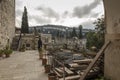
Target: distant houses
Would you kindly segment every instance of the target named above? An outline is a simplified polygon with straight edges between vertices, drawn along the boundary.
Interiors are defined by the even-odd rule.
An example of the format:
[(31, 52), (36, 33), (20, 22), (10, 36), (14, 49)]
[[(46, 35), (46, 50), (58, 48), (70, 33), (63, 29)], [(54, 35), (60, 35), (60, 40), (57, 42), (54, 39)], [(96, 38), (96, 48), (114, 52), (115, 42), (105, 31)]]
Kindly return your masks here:
[[(74, 28), (65, 26), (57, 25), (45, 25), (41, 26), (33, 26), (29, 27), (29, 32), (32, 33), (34, 32), (34, 29), (35, 27), (38, 33), (48, 34), (52, 34), (53, 38), (55, 36), (57, 36), (58, 32), (61, 33), (62, 37), (67, 37), (65, 36), (66, 34), (70, 35), (70, 31), (71, 33), (73, 29)], [(82, 30), (82, 34), (84, 37), (86, 33), (91, 32), (89, 31), (95, 32), (95, 30), (89, 29), (84, 29)], [(76, 31), (78, 34), (79, 31), (78, 27), (76, 27)]]

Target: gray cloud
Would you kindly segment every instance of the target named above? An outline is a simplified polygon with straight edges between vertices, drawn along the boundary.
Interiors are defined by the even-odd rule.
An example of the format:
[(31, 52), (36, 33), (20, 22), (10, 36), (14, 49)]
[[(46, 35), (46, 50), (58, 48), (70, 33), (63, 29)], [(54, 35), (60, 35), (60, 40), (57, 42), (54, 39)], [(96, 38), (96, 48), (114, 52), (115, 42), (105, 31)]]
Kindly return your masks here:
[(22, 0), (16, 0), (16, 6), (18, 7), (22, 6), (23, 2)]
[(59, 20), (59, 14), (52, 9), (47, 7), (41, 6), (40, 6), (37, 8), (36, 9), (42, 12), (44, 17), (52, 18), (56, 18), (54, 19)]
[(19, 9), (17, 9), (16, 12), (16, 17), (21, 16), (22, 16), (23, 11)]
[(18, 18), (16, 18), (16, 27), (21, 27), (21, 20)]
[(34, 15), (30, 15), (29, 17), (29, 21), (32, 21), (33, 20), (37, 23), (43, 24), (47, 23), (51, 23), (51, 19), (45, 18), (40, 16)]
[(80, 24), (83, 25), (84, 28), (94, 29), (95, 27), (96, 26), (92, 23), (96, 20), (88, 20)]
[(90, 4), (82, 7), (80, 7), (78, 6), (73, 9), (73, 15), (72, 13), (73, 17), (77, 17), (80, 18), (84, 16), (88, 16), (92, 11), (92, 10), (98, 6), (100, 4), (101, 0), (93, 0), (95, 1)]
[(99, 15), (99, 13), (92, 13), (91, 16), (93, 18), (97, 18)]
[(69, 13), (70, 12), (66, 11), (62, 14), (62, 18), (66, 18), (69, 14)]

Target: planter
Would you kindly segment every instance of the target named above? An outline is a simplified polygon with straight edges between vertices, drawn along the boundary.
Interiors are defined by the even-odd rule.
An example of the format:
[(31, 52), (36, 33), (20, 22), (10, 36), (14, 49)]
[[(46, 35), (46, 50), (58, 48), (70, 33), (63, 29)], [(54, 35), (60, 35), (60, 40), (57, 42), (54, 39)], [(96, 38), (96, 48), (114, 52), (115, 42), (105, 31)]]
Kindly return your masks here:
[(10, 54), (5, 54), (5, 56), (6, 58), (10, 57)]
[(50, 65), (46, 65), (44, 66), (45, 70), (45, 73), (49, 73), (50, 71), (50, 67), (51, 69)]
[(48, 76), (48, 80), (57, 80), (57, 77), (55, 73), (49, 73)]
[(0, 53), (0, 57), (4, 56), (2, 55), (4, 54)]
[(46, 65), (47, 63), (47, 59), (44, 59), (43, 57), (42, 61), (42, 65)]

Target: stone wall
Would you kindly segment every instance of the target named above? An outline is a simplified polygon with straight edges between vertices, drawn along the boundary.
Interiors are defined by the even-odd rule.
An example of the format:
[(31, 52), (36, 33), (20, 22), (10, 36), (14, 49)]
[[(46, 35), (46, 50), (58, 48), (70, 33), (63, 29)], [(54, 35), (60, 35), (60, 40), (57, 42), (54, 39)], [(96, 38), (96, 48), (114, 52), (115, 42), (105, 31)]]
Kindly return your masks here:
[(0, 48), (4, 48), (6, 45), (9, 40), (10, 45), (12, 41), (13, 36), (14, 38), (15, 28), (15, 0), (1, 0), (0, 3)]
[[(39, 36), (35, 36), (34, 34), (27, 34), (23, 35), (22, 33), (21, 42), (20, 46), (22, 47), (23, 43), (25, 45), (26, 49), (27, 50), (31, 50), (38, 49), (38, 42)], [(48, 44), (52, 42), (52, 35), (50, 34), (40, 34), (41, 38), (43, 44)], [(19, 38), (20, 34), (16, 34), (15, 38)]]

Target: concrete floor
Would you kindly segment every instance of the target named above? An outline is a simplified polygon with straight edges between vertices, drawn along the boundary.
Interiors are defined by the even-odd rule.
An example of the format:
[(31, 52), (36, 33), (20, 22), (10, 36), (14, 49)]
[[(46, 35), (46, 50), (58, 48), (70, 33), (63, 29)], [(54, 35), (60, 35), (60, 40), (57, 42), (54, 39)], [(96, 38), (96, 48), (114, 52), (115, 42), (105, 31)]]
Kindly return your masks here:
[(38, 53), (37, 51), (26, 51), (24, 52), (16, 52), (13, 54), (12, 54), (10, 58), (1, 59), (0, 62), (0, 80), (48, 80), (47, 74), (44, 73), (44, 68), (41, 64), (41, 60), (39, 60)]

